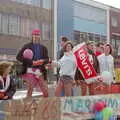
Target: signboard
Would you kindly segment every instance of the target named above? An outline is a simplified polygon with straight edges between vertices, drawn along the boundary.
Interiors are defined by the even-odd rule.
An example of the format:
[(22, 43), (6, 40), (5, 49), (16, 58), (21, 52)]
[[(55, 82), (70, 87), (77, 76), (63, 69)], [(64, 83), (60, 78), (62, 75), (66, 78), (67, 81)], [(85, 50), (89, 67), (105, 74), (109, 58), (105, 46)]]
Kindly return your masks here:
[(76, 58), (76, 61), (78, 68), (82, 74), (85, 80), (88, 81), (91, 79), (96, 77), (97, 75), (97, 74), (92, 64), (91, 63), (90, 58), (89, 60), (89, 55), (85, 48), (85, 46), (86, 48), (85, 43), (81, 43), (83, 44), (80, 44), (73, 48), (75, 49), (73, 51)]

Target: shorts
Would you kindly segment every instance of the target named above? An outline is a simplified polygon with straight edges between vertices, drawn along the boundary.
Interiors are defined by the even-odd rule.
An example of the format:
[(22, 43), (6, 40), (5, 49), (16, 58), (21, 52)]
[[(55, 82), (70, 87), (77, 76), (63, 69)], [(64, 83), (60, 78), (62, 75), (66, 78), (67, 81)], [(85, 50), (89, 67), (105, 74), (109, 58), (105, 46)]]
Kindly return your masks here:
[(64, 84), (71, 83), (72, 85), (73, 79), (73, 78), (67, 75), (62, 75), (64, 76), (60, 76), (59, 80), (63, 82)]
[[(26, 82), (30, 84), (34, 87), (38, 86), (39, 85), (39, 81), (42, 80), (43, 80), (43, 75), (39, 73), (41, 73), (39, 69), (34, 68), (30, 68), (27, 70), (27, 74), (26, 72), (22, 77), (22, 79), (26, 81)], [(37, 73), (37, 74), (36, 75), (36, 73)]]

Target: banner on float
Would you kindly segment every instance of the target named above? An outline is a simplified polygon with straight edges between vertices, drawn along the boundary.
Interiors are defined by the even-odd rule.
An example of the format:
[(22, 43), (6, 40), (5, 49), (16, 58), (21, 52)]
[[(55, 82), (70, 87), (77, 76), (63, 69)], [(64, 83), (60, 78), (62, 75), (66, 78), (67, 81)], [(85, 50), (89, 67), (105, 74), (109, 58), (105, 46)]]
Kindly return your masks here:
[(76, 58), (76, 63), (78, 67), (78, 68), (83, 76), (86, 81), (87, 79), (87, 81), (91, 79), (91, 78), (95, 78), (97, 75), (97, 74), (94, 68), (89, 59), (89, 57), (88, 53), (85, 48), (85, 43), (81, 43), (83, 44), (80, 44), (74, 47), (73, 51)]
[(0, 105), (0, 120), (61, 120), (61, 116), (60, 103), (60, 99), (58, 98), (50, 98), (46, 99), (42, 98), (44, 99), (36, 99), (26, 100), (28, 99), (24, 100), (16, 100), (1, 102)]
[(40, 98), (34, 99), (34, 98), (30, 100), (26, 99), (22, 100), (16, 100), (4, 101), (0, 102), (0, 120), (84, 120), (82, 119), (86, 120), (89, 119), (94, 118), (94, 115), (92, 107), (95, 103), (97, 101), (105, 101), (108, 107), (114, 108), (113, 109), (113, 114), (116, 115), (120, 115), (120, 94), (116, 94), (112, 95), (107, 95), (91, 96), (87, 96), (81, 97), (83, 96), (77, 97), (73, 97), (49, 98)]
[(62, 111), (61, 115), (61, 117), (62, 115), (61, 120), (84, 120), (91, 119), (95, 117), (93, 111), (93, 105), (94, 105), (96, 101), (104, 101), (107, 105), (107, 107), (109, 107), (113, 109), (113, 113), (115, 116), (120, 115), (120, 95), (101, 95), (99, 96), (91, 96), (79, 97), (63, 98), (61, 100), (61, 113)]

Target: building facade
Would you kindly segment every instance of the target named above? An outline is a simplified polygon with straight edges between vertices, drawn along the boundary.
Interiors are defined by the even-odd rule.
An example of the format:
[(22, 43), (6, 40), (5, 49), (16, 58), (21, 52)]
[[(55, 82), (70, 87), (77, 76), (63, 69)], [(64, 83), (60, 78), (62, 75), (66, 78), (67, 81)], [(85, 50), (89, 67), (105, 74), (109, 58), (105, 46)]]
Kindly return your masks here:
[(94, 1), (88, 0), (68, 0), (62, 1), (64, 0), (58, 0), (58, 30), (57, 28), (58, 35), (57, 40), (58, 38), (58, 43), (59, 45), (59, 40), (60, 36), (64, 35), (68, 37), (70, 39), (74, 40), (75, 43), (79, 43), (88, 40), (92, 40), (97, 42), (100, 41), (106, 42), (109, 38), (108, 39), (109, 30), (107, 27), (109, 23), (108, 20), (109, 19), (108, 16), (109, 11), (108, 10), (108, 6), (106, 6), (102, 4), (98, 3)]
[(75, 42), (82, 42), (88, 40), (92, 40), (96, 42), (103, 41), (101, 42), (106, 42), (107, 40), (107, 7), (101, 4), (97, 3), (93, 1), (86, 0), (86, 1), (79, 0), (75, 0), (74, 5), (74, 20), (73, 18), (74, 22), (74, 39), (78, 41)]
[(30, 41), (31, 39), (31, 33), (34, 28), (39, 28), (41, 31), (41, 42), (47, 47), (49, 52), (49, 56), (52, 57), (53, 55), (53, 42), (54, 33), (53, 18), (54, 14), (53, 10), (54, 8), (53, 6), (54, 0), (0, 0), (0, 55), (6, 54), (9, 55), (13, 55), (15, 56), (18, 51), (21, 47), (22, 45)]
[(120, 56), (120, 10), (115, 8), (112, 8), (111, 6), (110, 11), (110, 17), (109, 15), (110, 19), (110, 39), (115, 51), (115, 54), (118, 56)]

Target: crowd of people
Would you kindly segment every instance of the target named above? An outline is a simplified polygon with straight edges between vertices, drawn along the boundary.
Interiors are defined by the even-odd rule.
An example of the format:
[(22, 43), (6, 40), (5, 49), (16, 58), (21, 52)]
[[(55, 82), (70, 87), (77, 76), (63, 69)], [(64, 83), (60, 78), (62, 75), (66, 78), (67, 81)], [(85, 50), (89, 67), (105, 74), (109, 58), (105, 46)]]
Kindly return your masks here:
[[(17, 60), (21, 62), (24, 68), (23, 72), (22, 73), (22, 80), (24, 80), (27, 84), (27, 97), (32, 97), (33, 87), (40, 88), (43, 94), (43, 97), (49, 97), (46, 78), (47, 78), (47, 74), (46, 70), (45, 65), (49, 63), (48, 51), (46, 47), (40, 42), (40, 30), (38, 29), (34, 29), (32, 33), (32, 38), (30, 42), (24, 45), (18, 53), (16, 57)], [(52, 60), (51, 64), (53, 67), (57, 67), (57, 83), (55, 91), (55, 96), (59, 97), (62, 96), (74, 96), (73, 91), (73, 85), (76, 84), (81, 83), (79, 84), (81, 88), (84, 87), (85, 89), (85, 80), (81, 72), (76, 63), (76, 59), (73, 52), (73, 48), (74, 46), (72, 42), (68, 38), (64, 36), (60, 38), (60, 51), (58, 51), (58, 56), (56, 61)], [(110, 44), (106, 44), (101, 42), (97, 43), (97, 44), (93, 41), (88, 40), (85, 44), (88, 57), (91, 64), (94, 68), (98, 76), (99, 76), (105, 71), (109, 71), (112, 76), (114, 80), (115, 78), (114, 65), (114, 58), (112, 55), (112, 47)], [(9, 76), (9, 72), (11, 68), (11, 64), (8, 62), (2, 62), (4, 63), (0, 63), (0, 98), (3, 99), (11, 99), (15, 92), (16, 91), (15, 86), (14, 80)], [(29, 55), (25, 56), (25, 50), (29, 51)], [(83, 90), (86, 91), (88, 86), (89, 88), (91, 84), (86, 86), (86, 89)], [(84, 92), (81, 94), (84, 95)]]

